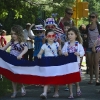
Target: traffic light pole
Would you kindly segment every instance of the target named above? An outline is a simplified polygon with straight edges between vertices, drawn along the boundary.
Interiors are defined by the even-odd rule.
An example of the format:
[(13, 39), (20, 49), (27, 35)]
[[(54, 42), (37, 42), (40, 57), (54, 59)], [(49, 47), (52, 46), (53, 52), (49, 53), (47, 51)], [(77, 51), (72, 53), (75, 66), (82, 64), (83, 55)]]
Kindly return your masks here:
[(77, 27), (78, 25), (78, 4), (77, 6), (78, 2), (81, 2), (81, 0), (76, 0), (76, 15), (75, 22)]
[(76, 0), (76, 17), (75, 22), (77, 27), (78, 23), (78, 18), (77, 20), (78, 17), (78, 13), (77, 15), (78, 11), (77, 12), (78, 7), (77, 6), (78, 0)]

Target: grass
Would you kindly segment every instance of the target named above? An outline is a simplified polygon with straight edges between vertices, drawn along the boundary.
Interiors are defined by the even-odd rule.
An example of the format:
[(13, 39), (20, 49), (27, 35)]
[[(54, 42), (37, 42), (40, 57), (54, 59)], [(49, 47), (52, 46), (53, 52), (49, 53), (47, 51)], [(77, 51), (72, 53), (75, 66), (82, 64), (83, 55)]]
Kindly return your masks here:
[(12, 85), (11, 81), (7, 79), (4, 77), (3, 76), (3, 81), (0, 81), (0, 96), (4, 96), (4, 95), (12, 92)]

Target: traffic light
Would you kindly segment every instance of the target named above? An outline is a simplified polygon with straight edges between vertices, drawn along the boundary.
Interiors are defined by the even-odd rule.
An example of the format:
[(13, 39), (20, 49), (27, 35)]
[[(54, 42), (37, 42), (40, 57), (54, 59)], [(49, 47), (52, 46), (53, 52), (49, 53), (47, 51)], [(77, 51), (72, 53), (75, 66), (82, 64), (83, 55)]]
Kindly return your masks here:
[(89, 13), (88, 7), (89, 3), (87, 2), (82, 2), (83, 4), (83, 17), (88, 17), (88, 11)]
[(90, 3), (86, 2), (78, 2), (77, 4), (77, 8), (78, 18), (87, 17), (88, 17), (88, 11), (89, 13), (88, 8), (88, 4)]
[(75, 19), (76, 17), (76, 7), (73, 7), (73, 13), (72, 18)]
[(78, 18), (82, 18), (83, 17), (83, 13), (82, 9), (83, 11), (83, 6), (82, 2), (78, 2), (77, 5), (77, 12)]

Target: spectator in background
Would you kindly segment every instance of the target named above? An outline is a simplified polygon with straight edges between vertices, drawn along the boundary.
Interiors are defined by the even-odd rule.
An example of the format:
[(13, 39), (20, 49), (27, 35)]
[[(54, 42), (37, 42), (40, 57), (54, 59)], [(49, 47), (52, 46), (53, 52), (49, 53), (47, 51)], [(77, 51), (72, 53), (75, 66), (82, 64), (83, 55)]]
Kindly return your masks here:
[(3, 30), (1, 32), (0, 42), (2, 47), (4, 47), (7, 43), (5, 36), (6, 36), (6, 32), (7, 31)]
[(64, 22), (68, 22), (72, 25), (70, 26), (74, 26), (74, 23), (72, 19), (71, 18), (73, 14), (73, 9), (72, 8), (68, 8), (68, 6), (65, 10), (65, 14), (64, 18), (61, 19), (58, 24), (60, 28), (64, 31)]
[[(4, 47), (7, 43), (5, 36), (6, 35), (6, 31), (5, 30), (1, 30), (1, 34), (0, 41), (0, 47)], [(3, 80), (3, 78), (1, 74), (0, 76), (0, 80)]]
[[(26, 25), (26, 29), (23, 30), (25, 39), (26, 39), (27, 47), (28, 45), (28, 50), (26, 54), (24, 55), (24, 59), (31, 61), (33, 60), (33, 40), (29, 38), (28, 34), (29, 30), (29, 29), (31, 25), (32, 24), (28, 23)], [(34, 36), (33, 31), (32, 33), (32, 29), (30, 33), (33, 37)]]
[[(86, 25), (82, 24), (79, 28), (79, 30), (81, 34), (81, 36), (83, 40), (83, 45), (85, 52), (85, 57), (86, 55), (87, 56), (86, 51), (86, 48), (88, 48), (88, 41), (86, 31)], [(87, 68), (86, 72), (88, 73), (88, 68), (89, 70), (88, 65), (87, 57), (86, 56), (86, 63)], [(82, 64), (83, 57), (81, 57), (81, 58), (80, 66), (84, 66)]]
[(68, 22), (64, 22), (64, 34), (61, 35), (61, 47), (63, 47), (64, 43), (68, 40), (67, 37), (67, 32), (68, 30), (71, 26), (72, 25)]
[(100, 26), (98, 20), (98, 14), (96, 12), (92, 12), (91, 14), (90, 12), (89, 19), (89, 23), (86, 28), (86, 33), (88, 37), (88, 48), (86, 50), (88, 59), (90, 75), (90, 82), (89, 80), (88, 84), (92, 84), (93, 82), (93, 65), (94, 67), (95, 71), (95, 75), (96, 81), (95, 79), (96, 85), (100, 85), (99, 78), (99, 64), (100, 52), (100, 48), (99, 50), (100, 46), (100, 38), (99, 40), (100, 36)]

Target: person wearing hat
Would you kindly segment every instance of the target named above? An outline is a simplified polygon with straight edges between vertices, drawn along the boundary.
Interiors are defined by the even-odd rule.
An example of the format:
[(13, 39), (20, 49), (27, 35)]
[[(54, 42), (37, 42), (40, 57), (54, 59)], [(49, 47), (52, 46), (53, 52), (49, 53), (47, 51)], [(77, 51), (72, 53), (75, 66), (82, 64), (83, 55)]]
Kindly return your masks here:
[(45, 42), (45, 28), (44, 30), (43, 25), (39, 24), (41, 25), (35, 25), (35, 29), (34, 27), (33, 31), (35, 35), (36, 36), (31, 36), (30, 32), (31, 34), (31, 29), (34, 25), (34, 24), (30, 26), (29, 33), (29, 37), (32, 39), (34, 39), (34, 54), (33, 52), (34, 60), (37, 56), (37, 55), (39, 52), (43, 43)]
[[(28, 32), (29, 34), (29, 29), (31, 25), (32, 24), (28, 23), (27, 22), (26, 27), (23, 31), (24, 32), (24, 36), (26, 40), (28, 48), (28, 50), (26, 54), (24, 55), (24, 59), (31, 61), (33, 60), (33, 41), (30, 37), (29, 39)], [(34, 35), (32, 31), (31, 29), (30, 32), (31, 36), (35, 36)]]
[[(45, 28), (46, 30), (51, 29), (55, 32), (55, 36), (56, 36), (54, 41), (59, 43), (59, 47), (61, 43), (60, 40), (61, 42), (60, 37), (62, 33), (63, 35), (63, 31), (59, 28), (58, 27), (56, 23), (55, 22), (54, 18), (47, 18), (45, 22)], [(47, 93), (50, 91), (50, 86), (46, 86), (45, 84), (43, 92), (40, 96), (42, 98), (46, 98)], [(57, 84), (54, 88), (54, 93), (53, 97), (55, 98), (59, 97), (59, 92), (58, 94), (59, 87)], [(59, 53), (61, 54), (60, 51)]]
[(55, 40), (57, 42), (60, 44), (61, 44), (61, 35), (64, 33), (62, 29), (58, 27), (56, 23), (55, 22), (54, 18), (47, 18), (45, 22), (45, 27), (46, 31), (48, 29), (53, 29), (56, 35)]

